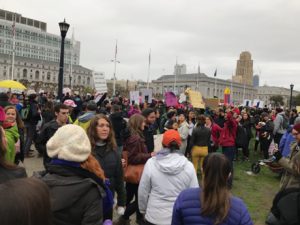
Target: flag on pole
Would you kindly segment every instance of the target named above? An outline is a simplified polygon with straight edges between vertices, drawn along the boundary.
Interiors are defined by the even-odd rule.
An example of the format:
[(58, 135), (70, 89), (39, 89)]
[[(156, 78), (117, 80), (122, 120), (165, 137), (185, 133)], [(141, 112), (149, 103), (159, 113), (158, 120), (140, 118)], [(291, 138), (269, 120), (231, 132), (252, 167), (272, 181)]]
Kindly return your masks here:
[(115, 57), (117, 54), (117, 39), (116, 42), (115, 53)]
[(218, 76), (217, 75), (217, 68), (214, 73), (214, 77)]

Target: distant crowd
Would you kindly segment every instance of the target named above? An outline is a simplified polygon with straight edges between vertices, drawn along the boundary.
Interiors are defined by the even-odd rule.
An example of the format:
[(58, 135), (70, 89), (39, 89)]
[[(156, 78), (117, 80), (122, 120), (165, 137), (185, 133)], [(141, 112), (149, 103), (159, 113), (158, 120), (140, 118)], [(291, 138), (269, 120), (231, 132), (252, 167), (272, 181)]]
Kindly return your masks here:
[[(283, 172), (278, 193), (274, 198), (273, 205), (267, 218), (266, 224), (300, 224), (299, 212), (300, 204), (300, 118), (296, 109), (271, 108), (259, 108), (224, 106), (214, 109), (196, 109), (187, 102), (168, 108), (162, 100), (154, 100), (150, 103), (132, 104), (128, 98), (124, 97), (107, 98), (106, 94), (99, 96), (85, 96), (66, 94), (60, 102), (45, 93), (37, 94), (33, 92), (26, 94), (0, 93), (0, 191), (0, 220), (3, 225), (31, 224), (75, 225), (104, 224), (128, 225), (132, 223), (130, 217), (135, 216), (136, 223), (149, 225), (236, 224), (249, 225), (253, 223), (245, 204), (240, 198), (232, 196), (230, 191), (233, 185), (234, 169), (234, 161), (249, 162), (253, 152), (260, 154), (262, 159), (273, 161), (283, 168)], [(27, 178), (26, 170), (21, 166), (27, 158), (35, 157), (37, 153), (43, 162), (44, 170), (34, 172), (33, 177)], [(159, 136), (160, 148), (156, 147)]]

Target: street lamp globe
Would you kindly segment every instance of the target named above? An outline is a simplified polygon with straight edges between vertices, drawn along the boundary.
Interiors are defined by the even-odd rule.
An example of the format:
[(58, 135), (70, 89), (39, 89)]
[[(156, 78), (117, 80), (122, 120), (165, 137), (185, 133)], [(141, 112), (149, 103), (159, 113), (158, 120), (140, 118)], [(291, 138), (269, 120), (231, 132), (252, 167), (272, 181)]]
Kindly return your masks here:
[(67, 23), (66, 22), (64, 18), (64, 21), (59, 23), (60, 31), (61, 31), (61, 35), (64, 39), (65, 38), (70, 25)]
[(291, 90), (293, 90), (294, 86), (295, 85), (291, 84), (290, 85)]

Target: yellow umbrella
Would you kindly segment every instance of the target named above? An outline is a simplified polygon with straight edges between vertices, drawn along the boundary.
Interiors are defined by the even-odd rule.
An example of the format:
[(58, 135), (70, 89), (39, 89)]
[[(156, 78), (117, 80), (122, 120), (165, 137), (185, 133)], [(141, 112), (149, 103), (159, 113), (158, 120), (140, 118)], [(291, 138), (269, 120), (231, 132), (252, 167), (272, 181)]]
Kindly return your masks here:
[(27, 88), (24, 85), (19, 82), (11, 80), (2, 80), (4, 81), (0, 81), (0, 88), (6, 88), (17, 89), (24, 90)]

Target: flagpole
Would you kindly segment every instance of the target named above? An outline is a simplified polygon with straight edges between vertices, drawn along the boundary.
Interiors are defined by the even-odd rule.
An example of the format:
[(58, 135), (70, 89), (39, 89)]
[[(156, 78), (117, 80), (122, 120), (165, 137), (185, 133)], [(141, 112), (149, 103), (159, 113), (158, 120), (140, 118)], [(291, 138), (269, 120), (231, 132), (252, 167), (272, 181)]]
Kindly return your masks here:
[(177, 56), (176, 58), (176, 62), (175, 71), (174, 84), (173, 92), (176, 94), (175, 91), (177, 80), (177, 69), (178, 71), (177, 64), (178, 66), (177, 60)]
[(13, 39), (12, 54), (12, 65), (11, 80), (15, 79), (14, 78), (14, 71), (15, 55), (15, 34), (16, 30), (15, 26), (16, 22), (16, 14), (14, 14), (13, 23), (12, 27), (13, 29)]
[(214, 75), (214, 82), (215, 80), (214, 87), (214, 97), (215, 97), (219, 98), (218, 97), (216, 94), (217, 83), (216, 82), (217, 70), (216, 68)]
[(115, 96), (116, 92), (116, 67), (117, 63), (121, 63), (118, 61), (117, 60), (117, 41), (116, 39), (116, 44), (115, 51), (114, 60), (110, 60), (113, 62), (114, 62), (114, 73), (113, 88), (113, 96)]
[(147, 89), (149, 89), (149, 83), (150, 75), (150, 71), (151, 57), (151, 47), (150, 50), (149, 55), (148, 70), (147, 85)]

